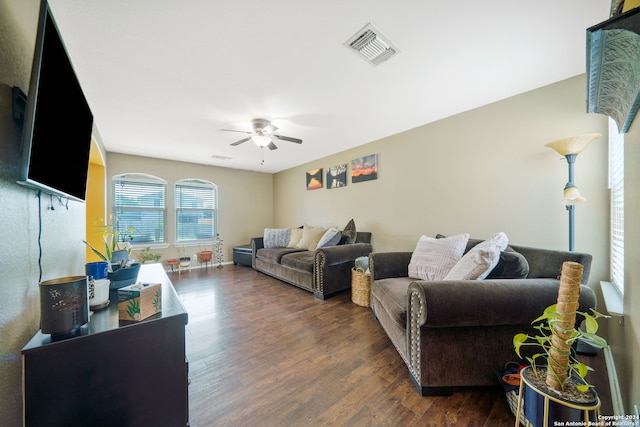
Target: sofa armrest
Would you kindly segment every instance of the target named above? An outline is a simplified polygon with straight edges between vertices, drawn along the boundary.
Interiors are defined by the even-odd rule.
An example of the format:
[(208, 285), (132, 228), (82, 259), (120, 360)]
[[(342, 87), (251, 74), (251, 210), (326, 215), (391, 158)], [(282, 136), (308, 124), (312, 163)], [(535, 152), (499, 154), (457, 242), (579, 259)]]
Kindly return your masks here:
[(367, 256), (372, 250), (371, 244), (365, 243), (355, 243), (353, 244), (332, 246), (316, 249), (314, 257), (313, 280), (313, 289), (315, 297), (323, 299), (327, 296), (349, 289), (351, 286), (352, 269), (355, 265), (355, 258), (362, 256)]
[(369, 268), (372, 280), (377, 280), (396, 277), (408, 277), (408, 268), (410, 260), (411, 260), (412, 252), (373, 252), (369, 254)]
[(251, 238), (250, 242), (251, 242), (252, 251), (255, 256), (255, 252), (259, 249), (264, 248), (264, 241), (263, 237), (253, 237), (255, 238)]
[[(528, 324), (541, 315), (546, 307), (556, 303), (559, 289), (559, 279), (518, 279), (451, 281), (415, 281), (410, 284), (408, 290), (407, 313), (411, 313), (413, 326), (439, 327), (460, 327)], [(581, 290), (579, 311), (589, 312), (589, 308), (596, 308), (596, 298), (592, 289), (582, 284)]]
[[(372, 245), (367, 243), (355, 243), (351, 244), (345, 245), (328, 246), (316, 249), (316, 265), (328, 266), (350, 262), (355, 266), (355, 259), (362, 256), (368, 256), (372, 250)], [(318, 261), (320, 256), (323, 261)]]
[(250, 239), (250, 243), (252, 251), (252, 256), (251, 254), (252, 262), (252, 267), (255, 271), (256, 267), (256, 254), (258, 249), (264, 248), (264, 240), (262, 236), (258, 237), (255, 237)]

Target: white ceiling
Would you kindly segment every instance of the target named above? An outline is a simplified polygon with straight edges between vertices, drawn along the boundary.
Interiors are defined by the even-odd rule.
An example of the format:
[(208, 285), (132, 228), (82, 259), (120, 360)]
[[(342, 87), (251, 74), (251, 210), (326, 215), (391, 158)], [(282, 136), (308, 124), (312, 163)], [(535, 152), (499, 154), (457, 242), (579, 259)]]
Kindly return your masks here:
[[(608, 18), (611, 0), (476, 1), (378, 0), (277, 0), (269, 2), (254, 0), (50, 0), (51, 7), (90, 105), (107, 151), (273, 173), (555, 82), (585, 73), (586, 28)], [(399, 54), (375, 68), (345, 47), (344, 43), (367, 23), (372, 23), (400, 49)], [(220, 131), (223, 127), (250, 131), (252, 118), (267, 118), (280, 128), (279, 134), (304, 139), (301, 145), (276, 140), (279, 150), (262, 150), (251, 142), (233, 147), (229, 144), (246, 135)], [(213, 155), (231, 157), (227, 160), (214, 160)]]

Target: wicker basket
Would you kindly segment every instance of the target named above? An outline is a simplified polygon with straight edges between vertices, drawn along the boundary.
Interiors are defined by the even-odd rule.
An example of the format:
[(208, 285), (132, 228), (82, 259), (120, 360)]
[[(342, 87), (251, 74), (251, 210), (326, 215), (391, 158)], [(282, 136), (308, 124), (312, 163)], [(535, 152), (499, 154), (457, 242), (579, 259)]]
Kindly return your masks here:
[(352, 302), (358, 305), (365, 307), (370, 307), (370, 296), (371, 288), (370, 275), (363, 272), (358, 271), (354, 268), (352, 268)]
[[(513, 415), (517, 417), (518, 395), (515, 390), (506, 392), (507, 401), (510, 409)], [(520, 424), (525, 427), (533, 427), (529, 420), (525, 417), (524, 412), (522, 407), (520, 413)]]

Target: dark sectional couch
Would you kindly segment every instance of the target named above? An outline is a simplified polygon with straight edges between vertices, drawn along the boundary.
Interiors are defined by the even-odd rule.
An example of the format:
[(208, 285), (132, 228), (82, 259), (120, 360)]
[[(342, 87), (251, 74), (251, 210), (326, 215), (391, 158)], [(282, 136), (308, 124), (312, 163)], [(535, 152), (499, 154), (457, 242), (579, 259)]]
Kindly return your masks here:
[(343, 244), (322, 247), (314, 250), (309, 250), (292, 247), (284, 247), (264, 248), (264, 237), (256, 237), (251, 239), (252, 255), (252, 267), (256, 270), (269, 275), (313, 293), (315, 297), (322, 299), (342, 291), (350, 289), (351, 285), (351, 270), (354, 265), (356, 258), (369, 255), (372, 251), (371, 240), (371, 232), (357, 232), (354, 243)]
[[(532, 248), (511, 245), (509, 249), (524, 257), (528, 266), (525, 278), (510, 279), (502, 273), (484, 280), (452, 280), (424, 281), (407, 277), (412, 252), (370, 253), (369, 264), (372, 279), (371, 304), (373, 312), (406, 364), (414, 384), (422, 395), (451, 394), (455, 387), (498, 385), (495, 373), (509, 361), (518, 360), (513, 348), (513, 335), (522, 332), (533, 332), (531, 324), (548, 306), (556, 302), (559, 286), (559, 277), (563, 261), (576, 261), (584, 266), (579, 310), (586, 312), (597, 305), (594, 292), (587, 286), (592, 258), (589, 254)], [(465, 252), (480, 241), (470, 239)], [(500, 264), (496, 267), (506, 271), (511, 269)]]

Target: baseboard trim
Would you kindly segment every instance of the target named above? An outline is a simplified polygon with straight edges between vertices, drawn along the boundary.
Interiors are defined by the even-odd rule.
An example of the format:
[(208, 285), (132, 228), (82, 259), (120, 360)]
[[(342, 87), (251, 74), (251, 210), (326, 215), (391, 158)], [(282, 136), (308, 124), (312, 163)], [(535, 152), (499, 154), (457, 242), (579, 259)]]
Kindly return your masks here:
[(620, 387), (613, 357), (613, 355), (610, 348), (604, 348), (603, 350), (609, 382), (612, 407), (615, 415), (624, 416), (625, 414), (624, 406), (621, 394)]

